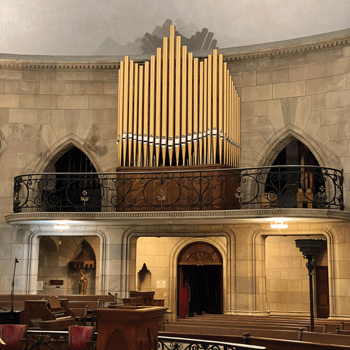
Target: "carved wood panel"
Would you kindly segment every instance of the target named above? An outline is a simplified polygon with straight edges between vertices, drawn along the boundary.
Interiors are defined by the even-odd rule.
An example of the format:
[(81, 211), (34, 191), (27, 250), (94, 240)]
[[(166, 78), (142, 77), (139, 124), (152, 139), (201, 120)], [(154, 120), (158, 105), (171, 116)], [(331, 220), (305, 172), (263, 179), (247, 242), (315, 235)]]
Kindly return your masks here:
[(222, 257), (219, 251), (212, 245), (208, 243), (202, 242), (196, 242), (191, 244), (190, 244), (183, 249), (180, 254), (178, 260), (178, 265), (195, 265), (199, 266), (208, 265), (222, 265)]

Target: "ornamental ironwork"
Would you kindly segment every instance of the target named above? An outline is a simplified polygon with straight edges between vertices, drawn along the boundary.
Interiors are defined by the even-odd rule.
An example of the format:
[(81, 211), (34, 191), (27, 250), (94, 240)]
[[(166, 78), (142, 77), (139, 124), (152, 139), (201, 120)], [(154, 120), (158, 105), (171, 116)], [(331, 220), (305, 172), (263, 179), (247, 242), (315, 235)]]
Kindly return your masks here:
[(259, 346), (243, 344), (216, 341), (210, 340), (206, 340), (175, 337), (159, 336), (158, 341), (157, 349), (160, 350), (266, 350), (266, 346)]
[(257, 209), (292, 208), (343, 209), (343, 172), (335, 169), (312, 166), (276, 166), (278, 167), (200, 169), (176, 171), (131, 171), (112, 173), (53, 173), (31, 174), (16, 176), (14, 182), (13, 212), (55, 212), (148, 211), (211, 210)]

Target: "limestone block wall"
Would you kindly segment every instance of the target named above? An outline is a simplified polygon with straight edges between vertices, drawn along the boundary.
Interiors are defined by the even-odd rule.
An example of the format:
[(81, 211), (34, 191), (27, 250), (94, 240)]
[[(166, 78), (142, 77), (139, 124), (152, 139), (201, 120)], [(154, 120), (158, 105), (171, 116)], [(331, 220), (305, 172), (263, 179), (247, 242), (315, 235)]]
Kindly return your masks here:
[[(147, 283), (149, 290), (155, 291), (155, 299), (164, 299), (165, 306), (169, 308), (169, 312), (175, 317), (177, 313), (177, 258), (182, 248), (195, 241), (201, 240), (201, 238), (189, 237), (138, 237), (136, 244), (136, 286), (140, 288), (138, 273), (145, 263), (150, 273), (150, 283)], [(226, 286), (227, 280), (225, 273), (227, 273), (227, 262), (224, 262), (225, 270), (223, 273), (223, 291), (231, 289)], [(214, 237), (223, 246), (227, 246), (226, 238), (222, 237)], [(203, 237), (203, 239), (206, 243), (209, 240)]]
[(0, 199), (2, 204), (0, 208), (0, 222), (4, 223), (4, 215), (12, 212), (13, 182), (14, 176), (21, 174), (45, 171), (55, 155), (66, 150), (67, 145), (73, 144), (82, 149), (90, 158), (98, 171), (115, 171), (116, 164), (115, 151), (117, 116), (117, 91), (118, 69), (115, 65), (110, 68), (95, 68), (85, 65), (44, 64), (40, 61), (35, 64), (22, 65), (15, 61), (1, 61), (0, 71)]
[(265, 58), (258, 57), (249, 59), (244, 59), (227, 63), (241, 99), (241, 117), (242, 167), (255, 167), (263, 165), (270, 165), (287, 142), (287, 138), (293, 136), (297, 138), (307, 146), (313, 153), (321, 166), (333, 167), (344, 170), (345, 176), (344, 190), (345, 206), (349, 207), (350, 202), (349, 189), (349, 180), (350, 170), (349, 166), (350, 114), (350, 46), (344, 46), (312, 51), (298, 52), (291, 45), (289, 53), (285, 50), (283, 54), (269, 56)]
[(137, 273), (141, 270), (144, 262), (151, 274), (150, 289), (155, 291), (155, 299), (164, 299), (165, 303), (165, 306), (169, 307), (170, 265), (170, 257), (175, 244), (179, 242), (181, 238), (179, 237), (168, 237), (164, 238), (160, 237), (141, 237), (137, 239), (137, 245), (136, 249), (137, 253), (136, 262), (136, 278), (137, 282), (136, 284), (138, 287), (138, 277)]
[(266, 238), (266, 291), (267, 311), (272, 312), (287, 312), (289, 313), (304, 312), (306, 315), (309, 310), (309, 287), (308, 272), (303, 258), (301, 253), (295, 244), (295, 239), (301, 239), (305, 237), (290, 236), (286, 237), (276, 236), (270, 236)]
[(350, 238), (349, 236), (350, 228), (348, 224), (340, 224), (337, 228), (337, 234), (334, 241), (334, 258), (335, 262), (334, 271), (334, 282), (336, 299), (334, 304), (335, 314), (340, 316), (349, 317), (350, 313), (350, 267), (349, 260)]

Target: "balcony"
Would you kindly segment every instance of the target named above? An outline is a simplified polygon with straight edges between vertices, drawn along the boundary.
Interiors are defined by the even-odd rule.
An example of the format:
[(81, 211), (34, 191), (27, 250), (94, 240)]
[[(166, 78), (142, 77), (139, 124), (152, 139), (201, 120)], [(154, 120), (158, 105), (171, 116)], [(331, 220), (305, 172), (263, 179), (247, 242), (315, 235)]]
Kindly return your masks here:
[(124, 212), (159, 211), (229, 210), (254, 209), (303, 208), (343, 210), (343, 172), (335, 169), (315, 166), (278, 166), (274, 167), (246, 168), (199, 168), (176, 170), (138, 171), (133, 170), (113, 173), (51, 173), (31, 174), (16, 176), (14, 180), (14, 194), (13, 209), (15, 213), (26, 212)]

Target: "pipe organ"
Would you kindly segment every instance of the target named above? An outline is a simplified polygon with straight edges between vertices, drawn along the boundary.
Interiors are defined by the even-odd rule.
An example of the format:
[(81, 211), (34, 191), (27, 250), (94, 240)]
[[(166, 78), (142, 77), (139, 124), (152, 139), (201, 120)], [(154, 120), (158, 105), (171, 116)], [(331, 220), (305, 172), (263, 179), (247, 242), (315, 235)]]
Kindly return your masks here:
[(117, 158), (119, 167), (147, 167), (222, 164), (238, 168), (240, 161), (240, 100), (222, 56), (216, 50), (205, 58), (197, 58), (187, 51), (187, 47), (181, 45), (181, 36), (175, 37), (175, 26), (170, 27), (170, 37), (163, 37), (163, 47), (157, 49), (157, 53), (144, 63), (136, 63), (127, 56), (120, 64), (118, 87), (118, 115)]

